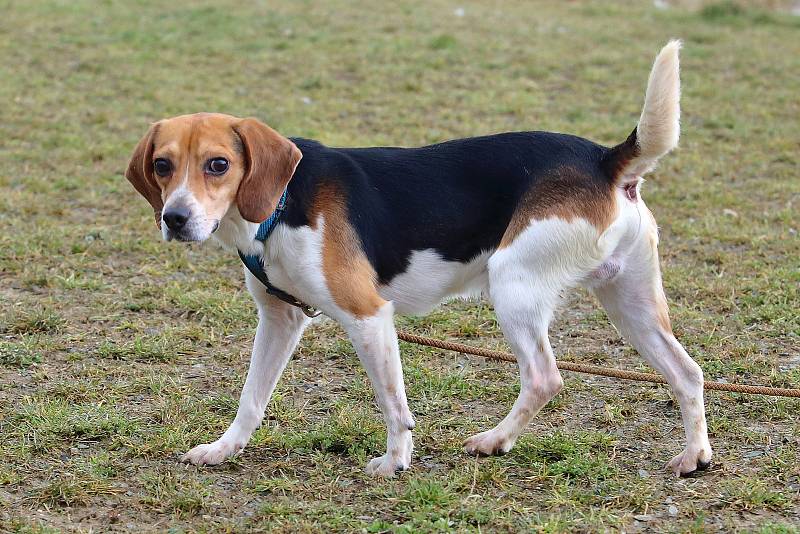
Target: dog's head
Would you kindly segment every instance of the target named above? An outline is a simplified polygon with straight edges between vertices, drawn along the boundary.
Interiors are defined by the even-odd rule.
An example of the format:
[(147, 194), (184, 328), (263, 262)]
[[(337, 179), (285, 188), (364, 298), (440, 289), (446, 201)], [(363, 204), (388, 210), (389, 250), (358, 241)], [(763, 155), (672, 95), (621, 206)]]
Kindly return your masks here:
[(259, 121), (251, 118), (243, 119), (221, 114), (200, 113), (167, 119), (155, 123), (137, 145), (126, 172), (126, 177), (153, 207), (157, 224), (166, 240), (203, 241), (215, 231), (223, 217), (235, 206), (245, 220), (256, 223), (264, 221), (274, 210), (302, 155), (294, 143)]

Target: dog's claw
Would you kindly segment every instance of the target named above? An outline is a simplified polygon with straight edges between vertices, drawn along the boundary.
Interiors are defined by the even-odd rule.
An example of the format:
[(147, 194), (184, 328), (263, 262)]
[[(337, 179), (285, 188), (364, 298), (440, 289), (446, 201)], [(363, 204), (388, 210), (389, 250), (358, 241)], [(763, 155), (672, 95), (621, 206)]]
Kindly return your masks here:
[(189, 463), (200, 466), (205, 465), (217, 465), (221, 463), (243, 449), (230, 443), (219, 440), (212, 443), (206, 444), (200, 444), (181, 456), (180, 461), (185, 463)]
[(404, 461), (386, 454), (386, 455), (372, 459), (368, 464), (366, 468), (366, 472), (371, 475), (378, 477), (389, 478), (396, 476), (400, 473), (407, 470), (410, 466), (410, 462), (404, 462)]
[(711, 450), (692, 450), (686, 449), (675, 457), (667, 464), (667, 468), (673, 471), (678, 477), (685, 478), (689, 478), (697, 476), (711, 466)]
[(464, 443), (464, 449), (466, 453), (472, 456), (501, 456), (507, 454), (515, 443), (503, 435), (499, 435), (493, 430), (483, 432), (470, 437)]
[(680, 478), (694, 478), (699, 476), (711, 466), (711, 461), (706, 462), (698, 461), (696, 469), (692, 471), (685, 473), (680, 473)]

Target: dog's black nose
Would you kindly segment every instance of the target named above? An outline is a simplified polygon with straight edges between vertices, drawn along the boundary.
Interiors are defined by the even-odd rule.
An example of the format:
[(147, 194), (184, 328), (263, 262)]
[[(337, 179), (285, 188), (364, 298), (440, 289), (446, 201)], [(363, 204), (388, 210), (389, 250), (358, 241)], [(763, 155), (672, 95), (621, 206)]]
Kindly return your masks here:
[(184, 208), (173, 208), (163, 214), (163, 220), (171, 231), (178, 232), (183, 228), (189, 219), (189, 211)]

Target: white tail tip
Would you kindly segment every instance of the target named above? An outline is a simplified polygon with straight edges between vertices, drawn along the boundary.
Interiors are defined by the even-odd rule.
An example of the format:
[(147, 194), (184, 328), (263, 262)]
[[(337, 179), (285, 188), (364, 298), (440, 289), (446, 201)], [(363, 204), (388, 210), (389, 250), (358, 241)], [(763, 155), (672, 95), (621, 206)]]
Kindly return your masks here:
[(643, 110), (637, 128), (637, 136), (639, 152), (638, 156), (639, 164), (646, 167), (636, 174), (642, 174), (653, 167), (659, 158), (671, 151), (677, 146), (680, 132), (680, 93), (679, 52), (681, 45), (680, 40), (671, 40), (657, 55), (649, 77)]
[(680, 132), (680, 94), (679, 51), (681, 47), (681, 40), (671, 40), (658, 54), (651, 70), (647, 86), (644, 106), (634, 135), (616, 149), (623, 160), (617, 170), (620, 174), (640, 176), (653, 169), (658, 160), (677, 146)]

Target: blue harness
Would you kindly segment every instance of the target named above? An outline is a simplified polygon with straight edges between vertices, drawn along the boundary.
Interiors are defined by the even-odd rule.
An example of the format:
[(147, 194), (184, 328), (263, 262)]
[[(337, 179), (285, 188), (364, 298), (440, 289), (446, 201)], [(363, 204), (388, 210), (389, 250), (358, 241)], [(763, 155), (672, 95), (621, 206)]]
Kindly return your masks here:
[[(246, 255), (238, 250), (239, 257), (247, 269), (264, 285), (267, 292), (285, 302), (301, 309), (306, 316), (311, 317), (315, 317), (320, 315), (321, 311), (315, 309), (294, 297), (272, 285), (268, 278), (264, 268), (263, 257), (251, 254)], [(278, 203), (275, 210), (265, 221), (260, 224), (255, 237), (256, 240), (265, 243), (274, 229), (281, 215), (285, 208), (287, 196), (287, 191), (285, 190)]]

